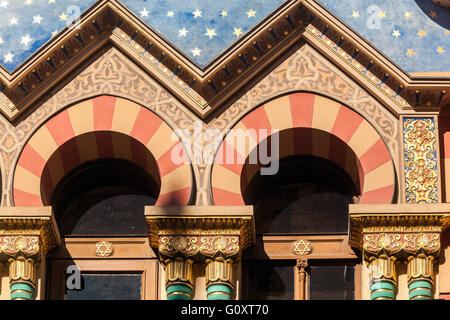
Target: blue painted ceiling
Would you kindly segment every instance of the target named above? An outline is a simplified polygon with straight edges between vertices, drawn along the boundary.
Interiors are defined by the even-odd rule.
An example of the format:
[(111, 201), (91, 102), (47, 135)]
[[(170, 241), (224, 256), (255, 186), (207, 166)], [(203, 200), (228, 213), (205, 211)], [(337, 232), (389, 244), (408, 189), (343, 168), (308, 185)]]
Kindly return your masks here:
[[(398, 0), (387, 1), (383, 0), (360, 1), (355, 0), (321, 0), (320, 2), (343, 21), (369, 41), (407, 72), (450, 71), (450, 9), (437, 6), (430, 1)], [(120, 0), (136, 15), (188, 56), (201, 67), (203, 67), (242, 36), (264, 18), (279, 7), (286, 0), (236, 0), (218, 1), (196, 0), (185, 1), (177, 0)], [(14, 70), (67, 25), (97, 1), (91, 0), (0, 0), (0, 62), (9, 72)]]
[(319, 0), (325, 7), (363, 37), (394, 62), (407, 72), (450, 72), (450, 8), (442, 7), (435, 4), (430, 0), (372, 0), (368, 1), (348, 0)]

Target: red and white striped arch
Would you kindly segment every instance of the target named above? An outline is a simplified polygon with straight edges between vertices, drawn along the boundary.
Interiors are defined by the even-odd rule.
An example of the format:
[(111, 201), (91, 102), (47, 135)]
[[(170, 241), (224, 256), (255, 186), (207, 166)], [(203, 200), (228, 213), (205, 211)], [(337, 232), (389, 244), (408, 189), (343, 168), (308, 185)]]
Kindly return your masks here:
[[(103, 158), (118, 158), (132, 161), (154, 176), (155, 180), (161, 182), (160, 193), (156, 205), (164, 205), (173, 204), (186, 205), (190, 197), (192, 184), (191, 169), (188, 161), (178, 164), (173, 162), (171, 156), (172, 150), (179, 147), (180, 141), (173, 141), (172, 136), (173, 131), (164, 121), (151, 111), (131, 101), (111, 96), (100, 96), (95, 98), (78, 103), (59, 113), (50, 119), (34, 133), (25, 146), (18, 160), (13, 181), (14, 202), (16, 206), (41, 206), (47, 203), (53, 188), (69, 171), (85, 161)], [(155, 166), (159, 172), (154, 173)]]
[[(280, 131), (280, 158), (292, 155), (312, 155), (327, 159), (339, 165), (349, 173), (361, 193), (360, 203), (392, 203), (395, 181), (394, 167), (389, 152), (380, 136), (367, 120), (349, 108), (335, 101), (322, 96), (310, 93), (295, 93), (277, 98), (259, 107), (248, 114), (232, 128), (247, 131), (263, 129), (270, 130), (275, 129)], [(214, 203), (218, 205), (244, 205), (243, 195), (245, 186), (258, 171), (258, 166), (245, 166), (242, 160), (247, 158), (251, 150), (239, 153), (236, 149), (236, 144), (228, 134), (219, 149), (212, 170), (211, 184)], [(227, 148), (234, 149), (236, 157), (241, 160), (234, 164), (227, 164), (224, 156)], [(255, 141), (249, 145), (255, 145)]]

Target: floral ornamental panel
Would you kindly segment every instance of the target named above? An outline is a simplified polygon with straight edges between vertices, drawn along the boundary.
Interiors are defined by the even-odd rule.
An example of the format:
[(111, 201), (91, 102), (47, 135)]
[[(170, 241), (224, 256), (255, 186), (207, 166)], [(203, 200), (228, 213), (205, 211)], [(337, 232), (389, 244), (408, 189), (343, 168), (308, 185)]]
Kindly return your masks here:
[(404, 118), (403, 122), (404, 144), (405, 174), (405, 191), (407, 203), (436, 203), (439, 201), (438, 190), (438, 177), (435, 122), (433, 118)]

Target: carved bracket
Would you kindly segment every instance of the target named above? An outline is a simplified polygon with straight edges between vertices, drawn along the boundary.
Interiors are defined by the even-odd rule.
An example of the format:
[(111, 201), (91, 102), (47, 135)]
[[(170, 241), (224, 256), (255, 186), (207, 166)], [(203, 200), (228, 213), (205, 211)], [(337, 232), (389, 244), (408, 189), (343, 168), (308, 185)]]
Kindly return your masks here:
[[(188, 206), (186, 207), (146, 207), (146, 214), (147, 223), (151, 246), (157, 250), (162, 261), (169, 258), (180, 257), (203, 261), (208, 258), (213, 259), (218, 257), (238, 259), (242, 251), (254, 242), (254, 227), (252, 207), (214, 207)], [(172, 214), (177, 211), (177, 215)]]
[(50, 207), (8, 207), (0, 208), (0, 260), (5, 262), (12, 258), (22, 257), (31, 258), (38, 260), (42, 257), (46, 255), (48, 251), (60, 244), (59, 232)]
[(450, 206), (447, 204), (406, 205), (404, 204), (392, 205), (350, 205), (350, 245), (354, 248), (362, 252), (367, 261), (370, 257), (379, 255), (395, 256), (398, 258), (405, 258), (408, 256), (416, 256), (420, 254), (437, 257), (440, 250), (440, 233), (450, 225)]

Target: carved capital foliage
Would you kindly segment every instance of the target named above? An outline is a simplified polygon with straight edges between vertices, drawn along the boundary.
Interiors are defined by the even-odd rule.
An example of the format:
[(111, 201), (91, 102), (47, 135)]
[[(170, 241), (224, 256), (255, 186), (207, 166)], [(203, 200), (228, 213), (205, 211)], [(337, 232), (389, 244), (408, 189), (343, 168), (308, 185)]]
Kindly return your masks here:
[(190, 259), (186, 260), (180, 257), (173, 259), (166, 259), (164, 262), (166, 274), (166, 286), (179, 284), (188, 285), (193, 290), (194, 279), (193, 281), (193, 270), (192, 268), (194, 261)]
[(408, 257), (407, 272), (408, 285), (412, 282), (421, 280), (428, 281), (432, 283), (434, 282), (434, 264), (435, 258), (432, 256), (428, 256), (421, 254), (416, 257)]
[(395, 232), (382, 232), (378, 233), (363, 233), (363, 249), (365, 256), (378, 256), (383, 253), (391, 256), (395, 255), (399, 256), (406, 255), (415, 255), (421, 252), (428, 254), (438, 255), (440, 248), (440, 233), (436, 232), (411, 232), (407, 233)]
[(31, 258), (38, 257), (41, 250), (39, 236), (28, 235), (24, 236), (20, 235), (13, 235), (9, 236), (0, 236), (0, 255), (8, 257), (15, 257), (22, 256)]
[(224, 284), (232, 287), (233, 281), (233, 259), (228, 259), (226, 260), (222, 258), (218, 258), (214, 260), (208, 259), (206, 261), (206, 282), (207, 286), (211, 284)]
[(231, 236), (226, 235), (224, 236), (221, 235), (193, 236), (188, 235), (184, 236), (177, 235), (179, 236), (159, 236), (159, 251), (162, 256), (173, 257), (177, 255), (181, 255), (185, 257), (200, 255), (207, 257), (213, 257), (219, 255), (226, 257), (234, 256), (238, 254), (240, 249), (239, 240), (239, 235)]
[[(0, 260), (6, 262), (11, 258), (15, 259), (19, 257), (31, 258), (37, 260), (46, 255), (48, 251), (59, 245), (59, 233), (55, 222), (52, 215), (50, 207), (30, 208), (11, 207), (13, 208), (1, 208), (4, 213), (0, 213)], [(34, 212), (38, 212), (41, 210), (42, 216), (31, 215)]]
[(397, 281), (397, 277), (395, 265), (397, 259), (393, 256), (383, 255), (379, 257), (371, 257), (369, 260), (369, 269), (370, 273), (371, 283), (381, 281), (386, 281), (390, 282), (395, 285)]
[(16, 283), (25, 283), (30, 285), (34, 288), (36, 284), (36, 280), (37, 266), (33, 259), (27, 259), (23, 257), (19, 257), (16, 259), (9, 259), (9, 276), (11, 284)]
[(200, 218), (159, 218), (147, 219), (148, 230), (152, 247), (157, 248), (162, 258), (172, 258), (178, 256), (187, 257), (191, 257), (196, 260), (203, 260), (208, 257), (213, 258), (218, 256), (225, 257), (238, 257), (242, 250), (249, 246), (252, 240), (251, 218)]
[[(176, 257), (180, 257), (192, 259), (203, 262), (206, 259), (215, 259), (219, 257), (226, 258), (238, 259), (242, 251), (253, 243), (254, 234), (253, 215), (247, 215), (233, 216), (219, 215), (214, 217), (201, 215), (197, 216), (191, 215), (168, 216), (147, 214), (147, 220), (148, 232), (151, 246), (158, 250), (162, 261)], [(203, 210), (214, 210), (207, 207), (193, 207), (189, 209), (200, 213)], [(156, 208), (153, 210), (162, 210)], [(181, 211), (186, 209), (180, 208)]]

